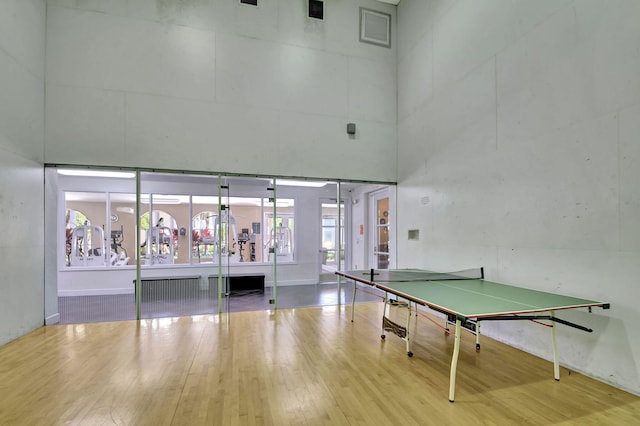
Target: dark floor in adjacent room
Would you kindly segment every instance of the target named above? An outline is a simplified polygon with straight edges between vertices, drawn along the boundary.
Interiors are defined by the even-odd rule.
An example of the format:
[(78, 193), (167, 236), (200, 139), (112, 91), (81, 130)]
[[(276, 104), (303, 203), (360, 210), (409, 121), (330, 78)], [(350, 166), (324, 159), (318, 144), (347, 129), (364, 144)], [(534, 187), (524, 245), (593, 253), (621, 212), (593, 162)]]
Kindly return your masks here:
[[(136, 319), (135, 294), (121, 294), (119, 295), (73, 296), (58, 297), (58, 302), (61, 324), (69, 324), (127, 320)], [(218, 295), (204, 290), (201, 294), (189, 294), (151, 299), (143, 298), (140, 305), (140, 318), (153, 318), (212, 314), (218, 312)], [(277, 308), (286, 308), (350, 304), (353, 296), (353, 284), (342, 284), (340, 291), (340, 300), (338, 300), (338, 284), (333, 283), (325, 284), (281, 286), (277, 290)], [(274, 298), (273, 287), (266, 287), (264, 293), (255, 291), (233, 293), (229, 296), (222, 299), (222, 312), (233, 312), (267, 310), (274, 308), (268, 301)], [(356, 294), (356, 302), (379, 301), (381, 296), (360, 290)]]

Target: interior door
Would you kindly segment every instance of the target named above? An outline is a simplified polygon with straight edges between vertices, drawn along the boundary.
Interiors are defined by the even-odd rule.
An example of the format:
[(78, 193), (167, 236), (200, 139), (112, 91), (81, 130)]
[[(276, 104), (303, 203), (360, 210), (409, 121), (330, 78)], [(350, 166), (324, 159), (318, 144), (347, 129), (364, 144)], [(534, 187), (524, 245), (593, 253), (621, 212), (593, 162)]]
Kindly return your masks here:
[(344, 202), (342, 202), (339, 209), (335, 198), (333, 199), (321, 199), (321, 234), (320, 261), (320, 270), (319, 283), (336, 282), (335, 271), (339, 269), (343, 271), (345, 263), (344, 227), (345, 223), (344, 217), (345, 207)]
[(372, 219), (371, 227), (373, 232), (370, 233), (370, 245), (371, 249), (370, 266), (376, 269), (389, 269), (389, 230), (390, 226), (389, 199), (388, 191), (385, 190), (371, 194), (371, 200), (370, 204), (371, 208), (370, 216)]

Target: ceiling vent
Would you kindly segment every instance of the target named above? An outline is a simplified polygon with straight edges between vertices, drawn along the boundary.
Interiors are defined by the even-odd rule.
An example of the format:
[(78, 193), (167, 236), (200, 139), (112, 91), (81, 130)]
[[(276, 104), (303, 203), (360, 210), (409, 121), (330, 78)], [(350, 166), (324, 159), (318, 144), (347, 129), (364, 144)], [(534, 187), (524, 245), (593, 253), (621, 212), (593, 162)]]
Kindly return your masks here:
[(240, 0), (240, 3), (243, 4), (255, 6), (257, 6), (258, 2), (258, 0)]
[(386, 47), (391, 47), (391, 15), (385, 13), (363, 8), (360, 8), (360, 41)]

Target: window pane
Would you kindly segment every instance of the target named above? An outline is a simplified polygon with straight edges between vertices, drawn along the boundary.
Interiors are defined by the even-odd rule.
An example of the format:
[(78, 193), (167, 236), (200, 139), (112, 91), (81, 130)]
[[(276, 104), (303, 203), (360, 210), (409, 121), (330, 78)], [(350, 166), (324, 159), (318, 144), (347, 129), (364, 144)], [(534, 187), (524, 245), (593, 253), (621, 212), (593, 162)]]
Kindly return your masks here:
[(294, 227), (294, 199), (283, 199), (277, 199), (276, 212), (277, 216), (274, 227), (273, 212), (273, 203), (268, 199), (264, 199), (265, 225), (267, 231), (268, 239), (265, 245), (264, 255), (268, 262), (273, 262), (272, 258), (274, 254), (278, 256), (278, 262), (285, 261), (292, 261), (294, 258), (295, 225)]
[(104, 227), (106, 223), (106, 194), (95, 192), (65, 192), (65, 265), (73, 267), (105, 267), (108, 254), (104, 232)]
[(135, 255), (135, 245), (136, 241), (135, 234), (135, 228), (136, 224), (135, 217), (135, 193), (109, 193), (111, 213), (111, 229), (109, 237), (110, 253), (110, 265), (116, 267), (124, 266), (135, 263), (131, 260)]
[(177, 223), (174, 217), (169, 213), (156, 207), (154, 201), (153, 209), (143, 214), (140, 219), (141, 225), (140, 235), (141, 247), (141, 255), (144, 259), (146, 265), (185, 263), (184, 259), (179, 259), (179, 253), (178, 232)]
[(196, 204), (194, 199), (193, 211), (197, 212), (192, 219), (192, 257), (194, 262), (199, 263), (208, 263), (214, 261), (217, 246), (215, 236), (215, 225), (217, 218), (217, 206)]
[(239, 262), (262, 262), (262, 250), (259, 249), (262, 244), (261, 222), (262, 212), (262, 199), (250, 197), (230, 197), (229, 201), (230, 211), (235, 225), (231, 230), (231, 249), (233, 253), (233, 260)]

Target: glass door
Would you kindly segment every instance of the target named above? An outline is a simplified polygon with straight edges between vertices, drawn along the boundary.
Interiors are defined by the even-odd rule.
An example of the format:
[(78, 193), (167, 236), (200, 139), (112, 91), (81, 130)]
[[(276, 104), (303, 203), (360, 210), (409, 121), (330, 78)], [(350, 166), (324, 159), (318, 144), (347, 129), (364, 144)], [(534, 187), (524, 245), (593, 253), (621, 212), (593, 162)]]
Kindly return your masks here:
[(386, 190), (371, 194), (371, 208), (372, 228), (370, 245), (372, 249), (371, 253), (370, 266), (376, 269), (389, 269), (389, 231), (390, 227), (389, 202), (388, 192)]
[(266, 310), (273, 307), (272, 299), (274, 299), (272, 292), (275, 284), (274, 267), (271, 263), (269, 250), (263, 250), (269, 243), (269, 230), (264, 220), (267, 211), (272, 212), (272, 185), (270, 179), (250, 178), (228, 176), (223, 178), (221, 188), (222, 198), (218, 233), (221, 252), (219, 261), (220, 267), (220, 281), (224, 287), (221, 293), (222, 312), (233, 312), (249, 310)]
[(220, 211), (219, 180), (217, 176), (205, 176), (151, 172), (141, 172), (140, 177), (140, 203), (137, 253), (140, 266), (140, 283), (135, 293), (139, 302), (140, 318), (154, 318), (209, 314), (218, 312), (218, 296), (216, 277), (218, 273), (217, 262), (217, 251), (220, 246), (216, 234), (216, 220)]
[(345, 222), (344, 217), (345, 206), (343, 201), (339, 207), (335, 199), (321, 199), (321, 224), (320, 272), (319, 283), (336, 282), (335, 270), (344, 270), (345, 261), (344, 240), (344, 226)]

